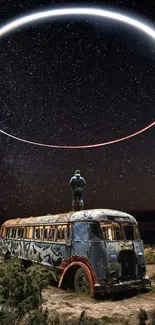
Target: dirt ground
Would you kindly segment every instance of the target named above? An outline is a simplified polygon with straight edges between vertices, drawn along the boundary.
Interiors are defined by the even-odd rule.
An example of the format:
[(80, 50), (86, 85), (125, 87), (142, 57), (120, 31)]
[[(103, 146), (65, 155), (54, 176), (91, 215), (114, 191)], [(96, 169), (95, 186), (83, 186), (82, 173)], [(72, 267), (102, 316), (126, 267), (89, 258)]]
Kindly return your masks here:
[[(65, 291), (51, 286), (44, 290), (43, 291), (43, 300), (44, 298), (43, 308), (48, 307), (51, 314), (58, 313), (60, 317), (66, 317), (71, 319), (79, 317), (82, 311), (85, 311), (88, 316), (96, 318), (100, 318), (104, 316), (119, 318), (118, 324), (137, 325), (137, 316), (140, 308), (144, 309), (148, 312), (155, 310), (155, 282), (153, 285), (153, 291), (145, 293), (141, 293), (137, 295), (130, 295), (123, 297), (122, 294), (114, 298), (110, 297), (100, 297), (99, 299), (95, 299), (88, 297), (82, 296), (78, 296), (77, 294)], [(155, 265), (147, 265), (147, 275), (150, 276), (155, 270)]]

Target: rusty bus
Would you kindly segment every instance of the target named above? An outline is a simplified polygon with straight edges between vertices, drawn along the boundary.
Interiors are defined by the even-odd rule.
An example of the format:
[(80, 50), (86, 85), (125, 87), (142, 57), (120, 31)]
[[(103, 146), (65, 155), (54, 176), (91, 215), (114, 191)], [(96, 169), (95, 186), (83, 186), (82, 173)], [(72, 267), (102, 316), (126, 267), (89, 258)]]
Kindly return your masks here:
[(50, 215), (9, 220), (3, 223), (1, 228), (0, 245), (5, 261), (12, 256), (16, 256), (21, 259), (21, 263), (22, 267), (26, 268), (33, 262), (50, 267), (54, 281), (58, 282), (58, 287), (64, 284), (72, 288), (77, 292), (82, 292), (86, 294), (104, 293), (143, 287), (150, 285), (150, 281), (146, 273), (145, 261), (143, 243), (141, 240), (137, 222), (133, 216), (123, 212), (106, 209), (93, 209), (54, 215)]

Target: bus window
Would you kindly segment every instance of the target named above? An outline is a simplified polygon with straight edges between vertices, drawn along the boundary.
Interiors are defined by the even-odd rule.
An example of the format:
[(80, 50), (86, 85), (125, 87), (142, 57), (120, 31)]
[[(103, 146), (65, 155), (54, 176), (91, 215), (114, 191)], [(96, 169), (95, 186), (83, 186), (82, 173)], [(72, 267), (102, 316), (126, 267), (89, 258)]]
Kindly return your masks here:
[(46, 226), (44, 229), (44, 240), (49, 240), (49, 235), (50, 227)]
[(89, 226), (89, 239), (94, 240), (99, 240), (103, 239), (103, 236), (101, 230), (99, 226), (95, 221), (94, 223), (90, 223)]
[(54, 241), (55, 227), (49, 226), (45, 226), (44, 231), (44, 240), (47, 240)]
[(17, 228), (13, 228), (12, 231), (12, 236), (10, 237), (15, 238), (16, 238), (17, 232)]
[(121, 240), (122, 239), (121, 236), (122, 238), (121, 234), (121, 230), (119, 224), (114, 223), (113, 225), (114, 227), (114, 240)]
[(65, 242), (65, 241), (67, 237), (67, 225), (59, 225), (61, 226), (56, 226), (56, 234), (55, 241)]
[(113, 228), (109, 227), (107, 229), (108, 238), (106, 239), (111, 240), (113, 239), (112, 234), (112, 229)]
[(125, 235), (125, 239), (128, 240), (134, 240), (135, 239), (134, 232), (133, 224), (125, 223), (123, 225)]
[(33, 236), (33, 227), (26, 227), (25, 229), (25, 233), (24, 238), (27, 239), (31, 239)]
[[(6, 228), (5, 235), (3, 236), (8, 238), (10, 237), (10, 228)], [(3, 227), (3, 231), (4, 233), (4, 229)], [(3, 235), (3, 233), (1, 234)]]
[[(7, 228), (3, 227), (1, 231), (1, 236), (4, 237), (2, 238), (7, 237), (6, 233), (9, 228)], [(8, 237), (9, 237), (9, 236), (8, 235)]]
[(17, 232), (18, 230), (18, 233), (17, 238), (20, 239), (22, 239), (24, 236), (24, 228), (18, 228)]
[(34, 233), (33, 238), (37, 240), (43, 240), (43, 227), (35, 227), (34, 229)]
[(89, 227), (87, 222), (75, 222), (74, 225), (73, 236), (73, 240), (76, 241), (80, 241), (85, 242), (83, 241), (88, 241), (89, 235), (88, 230), (89, 232)]
[(114, 223), (112, 222), (111, 224), (101, 223), (101, 227), (104, 239), (107, 240), (119, 240), (123, 239), (122, 236), (120, 225), (119, 223)]
[(101, 222), (101, 227), (103, 235), (103, 238), (106, 240), (113, 240), (113, 236), (114, 238), (113, 233), (113, 225), (111, 224), (104, 224), (106, 223), (102, 224)]
[(53, 241), (54, 241), (55, 235), (55, 227), (51, 227), (50, 232), (50, 240)]

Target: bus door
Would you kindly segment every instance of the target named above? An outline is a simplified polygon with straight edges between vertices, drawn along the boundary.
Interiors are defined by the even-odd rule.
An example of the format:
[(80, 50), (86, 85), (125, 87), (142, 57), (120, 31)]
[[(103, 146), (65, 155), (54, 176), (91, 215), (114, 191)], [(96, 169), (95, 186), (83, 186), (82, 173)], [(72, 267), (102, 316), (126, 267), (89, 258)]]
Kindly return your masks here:
[(120, 247), (120, 242), (124, 241), (124, 239), (122, 231), (121, 224), (116, 222), (106, 221), (108, 222), (101, 222), (100, 224), (103, 236), (105, 240), (106, 247), (107, 265), (108, 273), (109, 271), (113, 272), (116, 271), (118, 277), (122, 276), (121, 275), (121, 266), (118, 260), (118, 258), (120, 250), (119, 245)]
[(79, 257), (81, 260), (80, 256), (86, 257), (87, 259), (89, 252), (89, 223), (84, 221), (80, 222), (75, 222), (73, 225), (72, 238), (71, 251), (71, 255), (79, 255)]
[(95, 222), (90, 222), (89, 225), (89, 259), (93, 268), (95, 272), (97, 277), (100, 279), (102, 279), (106, 277), (107, 261), (107, 254), (105, 242), (103, 236), (103, 234), (101, 230), (99, 222)]

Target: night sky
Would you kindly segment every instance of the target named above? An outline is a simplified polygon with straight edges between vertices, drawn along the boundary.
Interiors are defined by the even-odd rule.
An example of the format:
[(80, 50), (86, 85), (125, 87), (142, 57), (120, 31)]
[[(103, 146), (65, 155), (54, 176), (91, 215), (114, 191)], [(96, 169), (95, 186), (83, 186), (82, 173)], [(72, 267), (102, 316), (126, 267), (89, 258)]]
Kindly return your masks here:
[[(155, 120), (155, 42), (138, 30), (128, 25), (108, 19), (103, 20), (89, 16), (77, 17), (68, 16), (64, 19), (58, 18), (45, 20), (19, 29), (0, 40), (0, 129), (13, 135), (27, 140), (49, 144), (64, 145), (83, 145), (104, 142), (126, 136), (143, 128)], [(36, 146), (20, 142), (0, 133), (0, 216), (10, 217), (36, 215), (69, 211), (71, 207), (71, 193), (68, 183), (75, 170), (79, 168), (87, 183), (84, 193), (85, 208), (112, 208), (126, 211), (149, 210), (155, 210), (155, 126), (144, 133), (125, 141), (104, 147), (87, 149), (56, 149)], [(155, 29), (155, 1), (149, 1), (145, 4), (140, 1), (126, 1), (98, 1), (90, 2), (82, 1), (82, 5), (116, 11), (144, 21)], [(22, 1), (0, 0), (0, 22), (1, 26), (17, 17), (37, 11), (51, 9), (67, 7), (68, 3), (64, 1), (48, 1), (26, 0)], [(79, 2), (70, 2), (69, 7), (76, 7)]]

